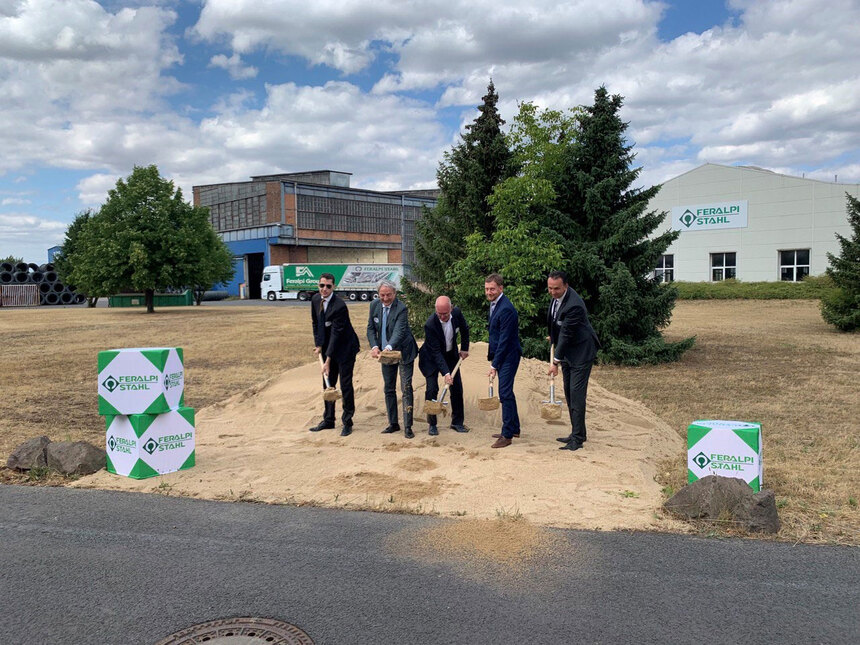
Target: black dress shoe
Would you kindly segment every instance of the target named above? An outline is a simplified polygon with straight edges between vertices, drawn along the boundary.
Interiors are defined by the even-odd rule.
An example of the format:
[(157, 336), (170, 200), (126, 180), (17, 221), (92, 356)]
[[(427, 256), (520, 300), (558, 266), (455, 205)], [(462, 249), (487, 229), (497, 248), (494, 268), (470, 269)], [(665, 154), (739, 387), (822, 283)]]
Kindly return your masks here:
[(573, 440), (573, 436), (571, 435), (566, 436), (568, 437), (560, 437), (556, 438), (556, 441), (563, 443), (568, 443), (572, 441)]
[(414, 438), (414, 433), (411, 427), (407, 427), (404, 432), (404, 434), (405, 438), (410, 439)]
[(581, 449), (583, 447), (581, 443), (576, 441), (570, 441), (563, 446), (558, 449), (561, 450), (568, 450), (573, 451)]
[(340, 435), (340, 436), (344, 437), (349, 436), (352, 432), (352, 425), (344, 425), (342, 429)]
[(317, 425), (309, 429), (312, 432), (317, 432), (326, 429), (332, 429), (335, 427), (333, 423), (329, 423), (324, 420)]
[(469, 428), (468, 428), (463, 425), (453, 425), (453, 423), (450, 427), (457, 432), (461, 433), (465, 433), (469, 432)]
[(433, 436), (438, 436), (439, 434), (438, 430), (436, 425), (430, 425), (428, 431), (428, 435)]
[(383, 430), (382, 433), (384, 434), (388, 434), (397, 432), (401, 431), (399, 425), (395, 424), (394, 425), (390, 425)]

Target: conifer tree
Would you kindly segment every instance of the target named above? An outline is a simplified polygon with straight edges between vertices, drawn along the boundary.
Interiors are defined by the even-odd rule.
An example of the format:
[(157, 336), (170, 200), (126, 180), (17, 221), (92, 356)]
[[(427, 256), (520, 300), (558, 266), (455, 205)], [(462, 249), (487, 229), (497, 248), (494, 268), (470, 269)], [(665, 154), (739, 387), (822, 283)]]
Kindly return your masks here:
[(494, 221), (488, 199), (497, 183), (512, 174), (511, 157), (501, 127), (504, 123), (497, 110), (498, 96), (491, 80), (477, 118), (468, 125), (460, 143), (447, 152), (437, 171), (437, 180), (441, 195), (434, 209), (425, 211), (416, 225), (414, 244), (415, 258), (412, 268), (413, 276), (419, 287), (403, 282), (404, 295), (410, 306), (411, 324), (416, 331), (421, 330), (428, 311), (432, 311), (435, 297), (441, 294), (450, 295), (457, 305), (457, 285), (450, 275), (450, 270), (454, 263), (465, 254), (467, 236), (478, 231), (489, 238), (493, 230)]
[(677, 292), (671, 285), (660, 285), (650, 276), (659, 258), (680, 233), (672, 231), (648, 239), (666, 217), (666, 212), (646, 212), (647, 204), (659, 191), (659, 186), (642, 189), (632, 187), (642, 168), (631, 167), (635, 156), (624, 137), (627, 126), (618, 115), (623, 99), (618, 95), (610, 96), (604, 86), (595, 91), (594, 103), (580, 117), (580, 127), (575, 144), (568, 147), (566, 166), (556, 186), (558, 216), (556, 229), (564, 239), (563, 248), (571, 284), (587, 302), (592, 323), (603, 345), (601, 360), (626, 364), (656, 363), (675, 360), (694, 343), (694, 338), (667, 344), (659, 331), (669, 323)]
[(860, 328), (860, 200), (846, 193), (848, 218), (852, 231), (852, 237), (848, 238), (836, 233), (842, 252), (838, 257), (830, 253), (827, 254), (830, 265), (825, 272), (832, 278), (836, 288), (822, 298), (821, 309), (824, 320), (842, 331), (853, 331)]

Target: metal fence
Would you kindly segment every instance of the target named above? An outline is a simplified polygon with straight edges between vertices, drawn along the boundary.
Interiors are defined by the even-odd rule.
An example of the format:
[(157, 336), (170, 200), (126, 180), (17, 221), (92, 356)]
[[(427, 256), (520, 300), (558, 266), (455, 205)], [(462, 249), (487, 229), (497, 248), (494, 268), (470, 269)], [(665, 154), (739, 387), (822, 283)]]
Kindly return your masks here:
[(18, 284), (16, 285), (0, 285), (0, 306), (5, 307), (19, 307), (38, 306), (41, 300), (39, 284)]

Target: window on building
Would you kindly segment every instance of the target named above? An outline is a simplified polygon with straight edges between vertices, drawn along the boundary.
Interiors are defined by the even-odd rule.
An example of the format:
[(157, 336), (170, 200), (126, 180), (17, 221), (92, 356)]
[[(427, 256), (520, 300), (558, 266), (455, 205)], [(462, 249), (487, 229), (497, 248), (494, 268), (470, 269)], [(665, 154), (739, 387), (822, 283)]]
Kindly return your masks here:
[(809, 249), (802, 249), (798, 250), (789, 250), (779, 251), (780, 267), (780, 279), (783, 281), (801, 281), (803, 277), (809, 275)]
[(711, 277), (712, 281), (723, 281), (721, 280), (736, 278), (736, 253), (733, 252), (729, 253), (711, 253)]
[(655, 280), (658, 282), (672, 282), (674, 279), (674, 268), (673, 255), (669, 254), (670, 255), (662, 255), (659, 260), (655, 269)]

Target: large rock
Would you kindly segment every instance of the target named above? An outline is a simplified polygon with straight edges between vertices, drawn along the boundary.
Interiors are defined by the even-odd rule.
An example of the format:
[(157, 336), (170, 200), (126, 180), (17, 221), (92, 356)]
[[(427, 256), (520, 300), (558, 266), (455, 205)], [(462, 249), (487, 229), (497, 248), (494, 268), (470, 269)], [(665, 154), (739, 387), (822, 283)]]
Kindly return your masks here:
[(686, 486), (663, 504), (665, 509), (687, 519), (731, 520), (735, 525), (752, 532), (777, 533), (780, 527), (773, 491), (767, 489), (755, 494), (746, 482), (740, 479), (715, 476), (711, 475), (703, 478)]
[(47, 467), (67, 475), (77, 474), (84, 475), (96, 472), (106, 466), (106, 451), (96, 447), (86, 442), (80, 441), (78, 442), (54, 442), (49, 444), (47, 448)]
[(9, 456), (6, 464), (7, 468), (25, 471), (37, 468), (43, 468), (47, 466), (46, 448), (50, 443), (50, 439), (46, 436), (32, 438), (19, 445)]

